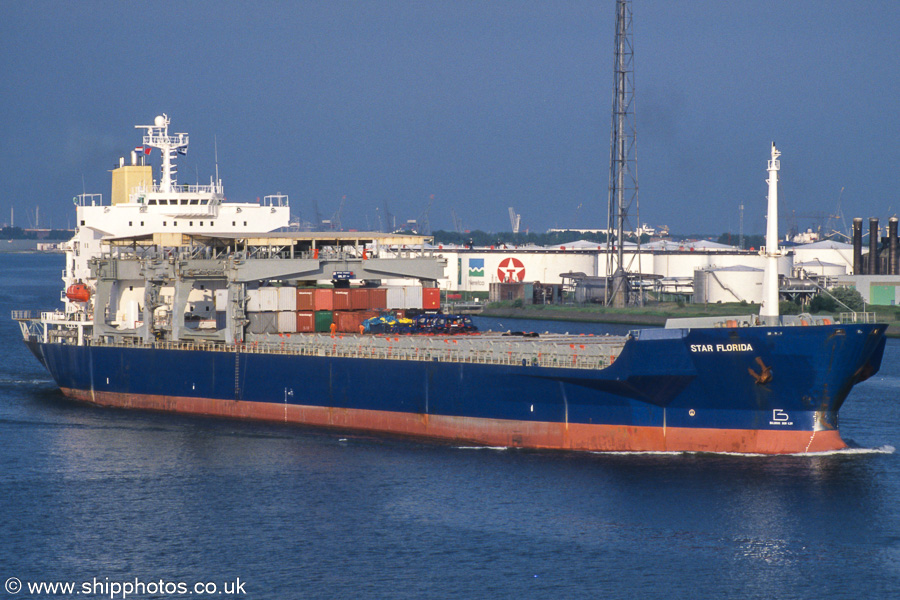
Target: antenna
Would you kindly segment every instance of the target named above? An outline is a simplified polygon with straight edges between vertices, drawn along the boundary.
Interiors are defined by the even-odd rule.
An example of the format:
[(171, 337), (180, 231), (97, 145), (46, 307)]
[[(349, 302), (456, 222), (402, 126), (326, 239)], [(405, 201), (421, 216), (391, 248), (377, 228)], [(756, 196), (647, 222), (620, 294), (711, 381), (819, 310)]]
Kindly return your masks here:
[[(616, 9), (615, 57), (614, 70), (615, 81), (612, 110), (608, 206), (606, 290), (606, 302), (617, 307), (628, 305), (628, 278), (624, 262), (624, 242), (631, 209), (633, 204), (635, 221), (639, 224), (636, 146), (636, 137), (634, 125), (634, 78), (631, 0), (617, 0)], [(637, 256), (638, 262), (637, 271), (640, 275), (640, 235), (637, 235)], [(611, 234), (614, 224), (616, 233), (614, 246)], [(612, 278), (612, 290), (608, 289)]]
[(214, 135), (214, 153), (215, 167), (216, 185), (218, 186), (220, 183), (218, 166), (217, 145), (217, 135)]
[(743, 229), (744, 221), (744, 205), (742, 200), (739, 207), (739, 248), (742, 249), (744, 248), (744, 227)]

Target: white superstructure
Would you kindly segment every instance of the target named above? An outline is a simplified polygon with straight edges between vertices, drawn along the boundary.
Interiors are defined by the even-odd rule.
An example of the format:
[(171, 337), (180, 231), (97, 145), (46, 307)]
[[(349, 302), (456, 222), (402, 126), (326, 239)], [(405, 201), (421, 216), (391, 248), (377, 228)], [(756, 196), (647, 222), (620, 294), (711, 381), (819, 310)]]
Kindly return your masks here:
[[(91, 258), (100, 255), (102, 239), (157, 233), (264, 233), (288, 226), (290, 213), (287, 195), (266, 196), (262, 202), (244, 203), (226, 202), (222, 184), (218, 177), (206, 185), (184, 185), (177, 182), (175, 159), (177, 155), (186, 153), (189, 141), (187, 133), (169, 133), (169, 118), (165, 114), (155, 117), (153, 125), (135, 126), (146, 131), (141, 146), (131, 153), (131, 165), (120, 159), (118, 168), (112, 170), (112, 191), (109, 202), (104, 202), (101, 194), (83, 194), (75, 197), (77, 230), (74, 236), (66, 245), (66, 267), (63, 273), (65, 288), (80, 281), (93, 289), (88, 263)], [(142, 164), (144, 154), (155, 148), (161, 152), (160, 180), (154, 182), (150, 165)], [(84, 303), (71, 301), (63, 295), (67, 314), (86, 309)]]

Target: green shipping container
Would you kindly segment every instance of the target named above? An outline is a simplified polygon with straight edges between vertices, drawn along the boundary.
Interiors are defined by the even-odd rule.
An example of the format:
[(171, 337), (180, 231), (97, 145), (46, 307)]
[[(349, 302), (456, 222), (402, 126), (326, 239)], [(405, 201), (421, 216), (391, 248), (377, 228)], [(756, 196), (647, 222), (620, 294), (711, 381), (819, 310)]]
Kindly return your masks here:
[(333, 311), (315, 311), (315, 332), (329, 332), (333, 319)]

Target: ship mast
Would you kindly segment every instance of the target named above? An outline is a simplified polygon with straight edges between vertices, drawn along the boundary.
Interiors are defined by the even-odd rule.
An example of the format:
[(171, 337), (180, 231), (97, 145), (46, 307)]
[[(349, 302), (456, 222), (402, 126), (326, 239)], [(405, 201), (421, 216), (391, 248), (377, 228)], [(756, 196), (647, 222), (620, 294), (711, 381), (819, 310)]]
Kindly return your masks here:
[(188, 146), (188, 133), (176, 133), (170, 136), (168, 132), (169, 119), (165, 113), (156, 117), (152, 126), (135, 126), (135, 128), (143, 128), (148, 131), (143, 137), (143, 145), (160, 149), (162, 159), (159, 192), (166, 193), (171, 193), (176, 182), (177, 175), (174, 162), (176, 154), (185, 154)]
[(771, 158), (768, 162), (768, 202), (766, 244), (764, 255), (766, 259), (763, 286), (763, 300), (760, 315), (767, 324), (772, 325), (777, 324), (779, 313), (779, 304), (778, 258), (780, 254), (778, 247), (777, 219), (778, 207), (778, 172), (780, 168), (779, 153), (773, 141), (771, 149)]

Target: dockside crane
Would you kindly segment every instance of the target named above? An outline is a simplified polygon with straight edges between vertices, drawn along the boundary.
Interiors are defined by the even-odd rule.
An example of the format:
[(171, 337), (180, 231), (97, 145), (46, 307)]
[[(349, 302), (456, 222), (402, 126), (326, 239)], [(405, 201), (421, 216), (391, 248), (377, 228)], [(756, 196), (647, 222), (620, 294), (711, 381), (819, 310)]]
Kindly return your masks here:
[(341, 218), (346, 199), (346, 194), (341, 199), (337, 210), (334, 214), (332, 218), (332, 228), (338, 231), (342, 231)]
[(513, 207), (509, 207), (509, 215), (511, 226), (512, 231), (515, 235), (519, 233), (521, 220), (521, 215), (516, 213)]
[(395, 219), (394, 215), (390, 212), (386, 198), (383, 202), (384, 206), (385, 230), (387, 232), (392, 232), (396, 230), (396, 226)]
[(418, 235), (430, 235), (430, 228), (429, 215), (430, 209), (434, 201), (434, 195), (431, 194), (425, 208), (418, 217), (416, 222)]
[(457, 233), (463, 233), (461, 220), (456, 214), (454, 209), (451, 209), (451, 215), (453, 223), (454, 228)]

